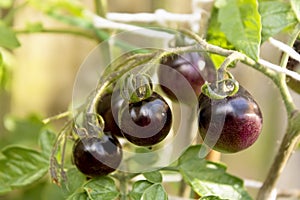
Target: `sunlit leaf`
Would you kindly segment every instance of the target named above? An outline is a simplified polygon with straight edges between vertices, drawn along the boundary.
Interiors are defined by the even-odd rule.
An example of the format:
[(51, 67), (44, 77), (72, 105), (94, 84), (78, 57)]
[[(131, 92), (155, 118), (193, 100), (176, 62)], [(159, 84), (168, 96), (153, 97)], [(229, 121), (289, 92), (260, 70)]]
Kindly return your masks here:
[(257, 60), (259, 56), (260, 45), (261, 39), (261, 21), (260, 16), (258, 10), (258, 2), (255, 0), (218, 0), (215, 5), (219, 10), (218, 17), (218, 21), (221, 25), (220, 28), (222, 32), (226, 35), (226, 37), (231, 44), (233, 44), (236, 49), (244, 53), (255, 60)]
[(3, 90), (10, 91), (11, 87), (12, 78), (12, 74), (13, 70), (12, 71), (12, 66), (14, 66), (14, 56), (10, 50), (7, 50), (3, 48), (0, 48), (0, 92), (3, 88)]
[(1, 51), (0, 53), (0, 66), (4, 65), (3, 64), (3, 57)]
[(261, 15), (262, 23), (262, 41), (264, 41), (280, 32), (288, 27), (290, 27), (298, 22), (295, 15), (289, 3), (280, 1), (268, 1), (266, 2), (261, 2), (259, 6), (259, 11)]
[(9, 115), (4, 118), (4, 125), (8, 132), (9, 130), (9, 135), (13, 141), (10, 142), (18, 143), (23, 142), (23, 143), (27, 140), (33, 141), (37, 141), (40, 133), (42, 129), (44, 126), (44, 124), (39, 117), (35, 115), (31, 115), (25, 118), (22, 118)]
[(86, 193), (87, 192), (77, 192), (73, 194), (68, 197), (67, 200), (90, 200), (90, 199)]
[(62, 182), (62, 189), (63, 189), (65, 194), (68, 196), (73, 193), (79, 188), (81, 187), (86, 180), (86, 177), (75, 168), (70, 168), (72, 169), (68, 169), (67, 173), (66, 171), (67, 176), (67, 180), (66, 182)]
[(300, 21), (300, 1), (298, 0), (291, 0), (291, 2), (292, 8), (298, 20), (299, 23)]
[(59, 12), (66, 13), (76, 16), (82, 16), (83, 13), (82, 12), (84, 8), (83, 4), (79, 1), (75, 0), (54, 0), (48, 1), (32, 0), (27, 1), (33, 6), (38, 9), (44, 12), (50, 12), (53, 10), (55, 10)]
[(218, 164), (211, 162), (199, 158), (199, 154), (201, 146), (197, 145), (198, 146), (192, 146), (187, 149), (179, 159), (179, 167), (180, 171), (183, 176), (184, 180), (190, 185), (195, 192), (201, 196), (214, 196), (223, 199), (248, 200), (252, 199), (244, 188), (242, 180), (238, 178), (227, 173), (225, 165)]
[(102, 177), (101, 177), (93, 179), (84, 185), (84, 189), (88, 195), (91, 199), (111, 200), (117, 199), (120, 194), (119, 193), (114, 182), (114, 180), (109, 177), (105, 176), (104, 176)]
[(15, 188), (23, 187), (27, 185), (31, 184), (43, 177), (47, 173), (48, 169), (48, 160), (40, 153), (34, 150), (16, 146), (8, 147), (3, 149), (1, 153), (6, 157), (0, 161), (0, 182), (3, 184), (0, 184), (0, 193), (9, 191)]
[(162, 185), (160, 184), (153, 184), (153, 185), (146, 189), (143, 194), (141, 198), (141, 199), (146, 200), (167, 200), (168, 198), (167, 194)]
[[(158, 154), (146, 148), (140, 147), (136, 149), (135, 150), (136, 153), (131, 157), (129, 158), (134, 161), (136, 162), (130, 162), (130, 165), (135, 165), (139, 166), (139, 167), (143, 165), (144, 166), (148, 166), (154, 163), (158, 160)], [(133, 168), (136, 166), (130, 166)]]
[(55, 10), (52, 10), (47, 13), (47, 14), (57, 20), (67, 24), (79, 27), (86, 29), (92, 29), (93, 27), (92, 22), (82, 18), (73, 16), (64, 15), (60, 13)]
[(1, 89), (5, 88), (6, 82), (7, 73), (8, 73), (6, 69), (3, 61), (3, 57), (1, 51), (0, 54), (0, 89)]
[[(230, 44), (225, 35), (220, 29), (220, 24), (218, 21), (218, 10), (217, 8), (213, 8), (211, 15), (207, 32), (207, 36), (206, 39), (208, 43), (221, 47), (225, 49), (234, 49), (234, 45)], [(225, 59), (225, 57), (216, 54), (212, 54), (210, 55), (213, 62), (217, 69), (218, 69)]]
[(10, 49), (14, 49), (20, 46), (20, 44), (14, 32), (8, 27), (4, 24), (0, 22), (0, 47), (2, 47)]
[[(216, 196), (205, 196), (205, 197), (201, 197), (199, 200), (225, 200), (225, 199), (222, 199)], [(227, 200), (227, 199), (226, 199)]]
[(5, 8), (3, 9), (7, 8), (6, 9), (11, 7), (13, 2), (13, 0), (1, 0), (0, 3), (0, 8)]
[(56, 136), (54, 133), (47, 129), (46, 130), (42, 130), (41, 134), (40, 132), (39, 143), (40, 148), (41, 146), (42, 152), (45, 156), (49, 157), (55, 140)]
[(162, 176), (160, 172), (158, 171), (150, 171), (152, 172), (147, 172), (143, 173), (144, 176), (149, 182), (154, 183), (161, 183), (162, 181)]
[(131, 200), (140, 200), (142, 196), (146, 189), (153, 185), (151, 182), (145, 180), (141, 180), (136, 182), (135, 182), (132, 187), (132, 189), (129, 194), (129, 196)]

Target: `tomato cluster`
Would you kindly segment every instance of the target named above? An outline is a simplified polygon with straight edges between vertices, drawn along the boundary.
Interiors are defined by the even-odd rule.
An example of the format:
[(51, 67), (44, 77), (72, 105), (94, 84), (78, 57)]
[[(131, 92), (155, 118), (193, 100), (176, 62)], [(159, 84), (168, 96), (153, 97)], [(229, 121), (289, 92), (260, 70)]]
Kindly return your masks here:
[[(189, 104), (189, 88), (198, 99), (198, 116), (199, 132), (205, 144), (208, 138), (215, 140), (214, 144), (210, 146), (217, 151), (231, 153), (240, 151), (250, 146), (257, 140), (262, 128), (262, 115), (259, 107), (250, 94), (241, 85), (237, 93), (224, 99), (212, 99), (200, 92), (202, 85), (207, 81), (215, 81), (216, 71), (210, 59), (206, 54), (193, 52), (180, 55), (173, 55), (161, 60), (161, 65), (170, 68), (163, 71), (159, 67), (157, 71), (158, 77), (158, 83), (164, 93), (172, 102)], [(120, 165), (122, 158), (122, 148), (118, 140), (121, 137), (134, 145), (147, 147), (155, 145), (159, 143), (165, 139), (171, 130), (173, 116), (170, 107), (165, 99), (156, 91), (152, 91), (151, 95), (133, 102), (122, 97), (120, 90), (116, 90), (116, 96), (109, 92), (102, 96), (97, 105), (97, 113), (101, 116), (104, 121), (104, 135), (100, 138), (92, 136), (77, 140), (74, 145), (73, 152), (74, 163), (81, 172), (90, 177), (106, 175), (114, 171)], [(178, 99), (176, 93), (188, 98)], [(189, 82), (188, 88), (183, 87), (184, 82)], [(166, 85), (173, 85), (172, 90), (166, 87)]]

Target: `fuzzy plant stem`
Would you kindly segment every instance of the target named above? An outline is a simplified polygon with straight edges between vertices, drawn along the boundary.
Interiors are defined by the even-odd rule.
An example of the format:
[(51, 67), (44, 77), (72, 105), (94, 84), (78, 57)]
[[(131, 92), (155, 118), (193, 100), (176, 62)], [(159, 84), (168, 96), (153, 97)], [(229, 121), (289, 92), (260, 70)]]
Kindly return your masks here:
[[(279, 74), (276, 79), (274, 79), (275, 84), (277, 85), (280, 91), (288, 116), (288, 126), (285, 134), (282, 140), (280, 147), (266, 178), (261, 188), (258, 193), (257, 200), (273, 200), (276, 196), (276, 184), (284, 168), (292, 154), (298, 143), (300, 138), (300, 111), (296, 107), (294, 103), (285, 81), (285, 74)], [(280, 48), (283, 44), (273, 40), (271, 40), (273, 44), (275, 43), (278, 48), (282, 49), (285, 53), (282, 58), (281, 65), (282, 68), (285, 69), (287, 64), (288, 56), (287, 57), (289, 49), (285, 47)], [(292, 46), (298, 36), (300, 31), (300, 27), (298, 25), (295, 31), (290, 40), (288, 45)]]
[[(259, 191), (257, 198), (257, 200), (270, 200), (274, 199), (274, 194), (276, 194), (276, 189), (275, 191), (276, 184), (285, 166), (292, 154), (296, 145), (297, 145), (299, 139), (300, 131), (300, 130), (293, 130), (295, 126), (291, 125), (295, 123), (295, 122), (299, 124), (300, 120), (300, 116), (298, 111), (298, 116), (294, 118), (291, 122), (283, 139), (278, 152), (265, 180), (263, 184), (263, 185)], [(295, 121), (298, 120), (298, 122)]]

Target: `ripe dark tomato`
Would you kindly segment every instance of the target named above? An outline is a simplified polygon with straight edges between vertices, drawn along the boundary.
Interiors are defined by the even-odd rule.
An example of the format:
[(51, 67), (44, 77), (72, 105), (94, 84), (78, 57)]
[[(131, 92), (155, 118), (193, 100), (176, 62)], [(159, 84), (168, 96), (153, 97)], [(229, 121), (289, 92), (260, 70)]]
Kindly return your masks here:
[(106, 175), (114, 171), (119, 165), (122, 159), (122, 148), (118, 140), (113, 136), (109, 135), (105, 135), (101, 138), (95, 137), (87, 137), (79, 139), (74, 143), (73, 150), (73, 159), (74, 163), (78, 169), (80, 171), (84, 174), (89, 177), (94, 177)]
[(116, 98), (112, 99), (112, 93), (107, 93), (102, 97), (98, 103), (97, 108), (97, 113), (102, 116), (103, 119), (105, 123), (104, 132), (108, 132), (113, 135), (121, 137), (123, 137), (123, 136), (117, 122), (116, 123), (117, 118), (115, 119), (112, 112), (112, 107), (110, 106), (113, 106), (113, 110), (117, 113), (124, 100), (119, 96), (115, 95), (113, 96)]
[(212, 144), (206, 144), (209, 146), (214, 145), (210, 142), (216, 141), (216, 143), (213, 147), (215, 150), (226, 153), (232, 153), (240, 151), (249, 147), (257, 140), (262, 128), (262, 115), (259, 107), (250, 94), (245, 89), (240, 86), (239, 91), (234, 95), (221, 100), (213, 100), (203, 94), (200, 95), (199, 100), (199, 118), (198, 118), (200, 134), (203, 140)]
[(189, 103), (193, 95), (197, 97), (200, 95), (202, 86), (206, 80), (213, 81), (215, 72), (214, 66), (212, 62), (207, 55), (194, 52), (189, 53), (185, 53), (181, 55), (173, 55), (166, 58), (162, 60), (161, 65), (158, 70), (158, 74), (159, 82), (163, 91), (167, 94), (170, 99), (175, 101), (179, 100), (184, 102), (182, 103)]
[[(300, 81), (294, 79), (290, 77), (287, 77), (286, 82), (287, 80), (287, 85), (293, 90), (299, 94), (300, 94)], [(287, 65), (287, 69), (300, 73), (300, 63), (296, 60), (292, 58), (289, 58)], [(293, 46), (294, 50), (300, 53), (300, 39), (296, 40)]]
[(139, 102), (131, 103), (125, 107), (121, 115), (121, 130), (125, 138), (132, 143), (141, 146), (150, 146), (158, 143), (162, 141), (168, 134), (170, 130), (172, 122), (172, 114), (169, 106), (165, 100), (157, 93), (153, 92), (150, 97)]

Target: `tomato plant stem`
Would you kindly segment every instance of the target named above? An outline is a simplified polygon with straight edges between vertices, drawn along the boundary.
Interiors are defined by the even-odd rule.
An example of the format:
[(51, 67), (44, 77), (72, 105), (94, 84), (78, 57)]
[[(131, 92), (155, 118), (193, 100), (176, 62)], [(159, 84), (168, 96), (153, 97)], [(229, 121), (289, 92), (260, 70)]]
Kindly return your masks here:
[(160, 170), (167, 171), (172, 171), (177, 172), (180, 170), (176, 167), (171, 166), (167, 166), (165, 167), (164, 167)]
[[(286, 132), (282, 140), (279, 150), (264, 182), (258, 194), (257, 199), (260, 200), (266, 200), (271, 199), (273, 190), (276, 186), (277, 181), (285, 166), (288, 160), (291, 156), (297, 144), (300, 137), (300, 114), (299, 110), (296, 110), (296, 107), (293, 101), (292, 97), (286, 84), (286, 78), (284, 74), (278, 74), (276, 79), (272, 79), (278, 87), (280, 91), (283, 100), (288, 116), (288, 127)], [(288, 43), (291, 47), (299, 34), (300, 29), (298, 25), (297, 27)], [(281, 67), (285, 68), (289, 57), (285, 52), (282, 57), (281, 63)]]
[[(286, 45), (290, 46), (292, 47), (295, 42), (297, 38), (300, 33), (300, 25), (298, 24), (295, 28), (295, 29), (291, 35), (290, 39), (289, 40)], [(289, 55), (285, 52), (284, 51), (281, 59), (280, 67), (281, 65), (284, 68), (286, 68), (287, 62), (288, 64)]]
[(123, 173), (122, 173), (119, 178), (120, 185), (121, 199), (122, 200), (126, 200), (127, 198), (127, 183), (128, 185), (127, 180), (127, 178), (125, 174)]
[(47, 124), (53, 121), (61, 119), (67, 117), (71, 115), (71, 111), (66, 111), (64, 112), (59, 114), (45, 119), (43, 121), (44, 124)]
[(94, 0), (95, 10), (96, 14), (102, 17), (106, 17), (107, 4), (106, 0)]
[[(63, 178), (64, 176), (64, 172), (60, 170), (62, 169), (63, 171), (63, 166), (62, 168), (59, 168), (59, 167), (59, 163), (58, 163), (56, 155), (58, 150), (60, 146), (62, 141), (66, 139), (67, 138), (63, 138), (68, 134), (65, 133), (70, 131), (71, 127), (73, 127), (73, 120), (69, 120), (64, 126), (57, 136), (53, 147), (51, 151), (49, 167), (49, 169), (52, 181), (53, 182), (59, 185), (60, 183), (60, 181), (58, 175), (58, 170), (57, 172), (58, 167), (59, 169), (59, 170), (62, 175)], [(62, 157), (62, 162), (64, 161)]]
[(21, 30), (15, 30), (14, 32), (17, 34), (27, 34), (40, 33), (44, 33), (61, 34), (68, 34), (72, 35), (81, 36), (89, 39), (93, 39), (96, 40), (97, 38), (97, 36), (93, 34), (88, 31), (76, 30), (64, 29), (48, 28), (50, 29), (43, 28), (39, 30), (31, 30), (25, 29)]
[(274, 81), (277, 85), (281, 94), (282, 98), (283, 101), (289, 118), (290, 118), (296, 109), (296, 107), (293, 101), (293, 99), (290, 93), (287, 84), (286, 86), (285, 76), (280, 76), (278, 81), (276, 80)]
[(288, 160), (291, 156), (299, 140), (300, 136), (300, 113), (298, 110), (294, 116), (289, 120), (289, 125), (286, 134), (285, 134), (281, 144), (279, 150), (271, 167), (269, 171), (266, 179), (263, 184), (263, 185), (260, 190), (257, 197), (257, 200), (271, 200), (272, 194), (273, 191), (276, 185), (277, 181), (285, 166)]

